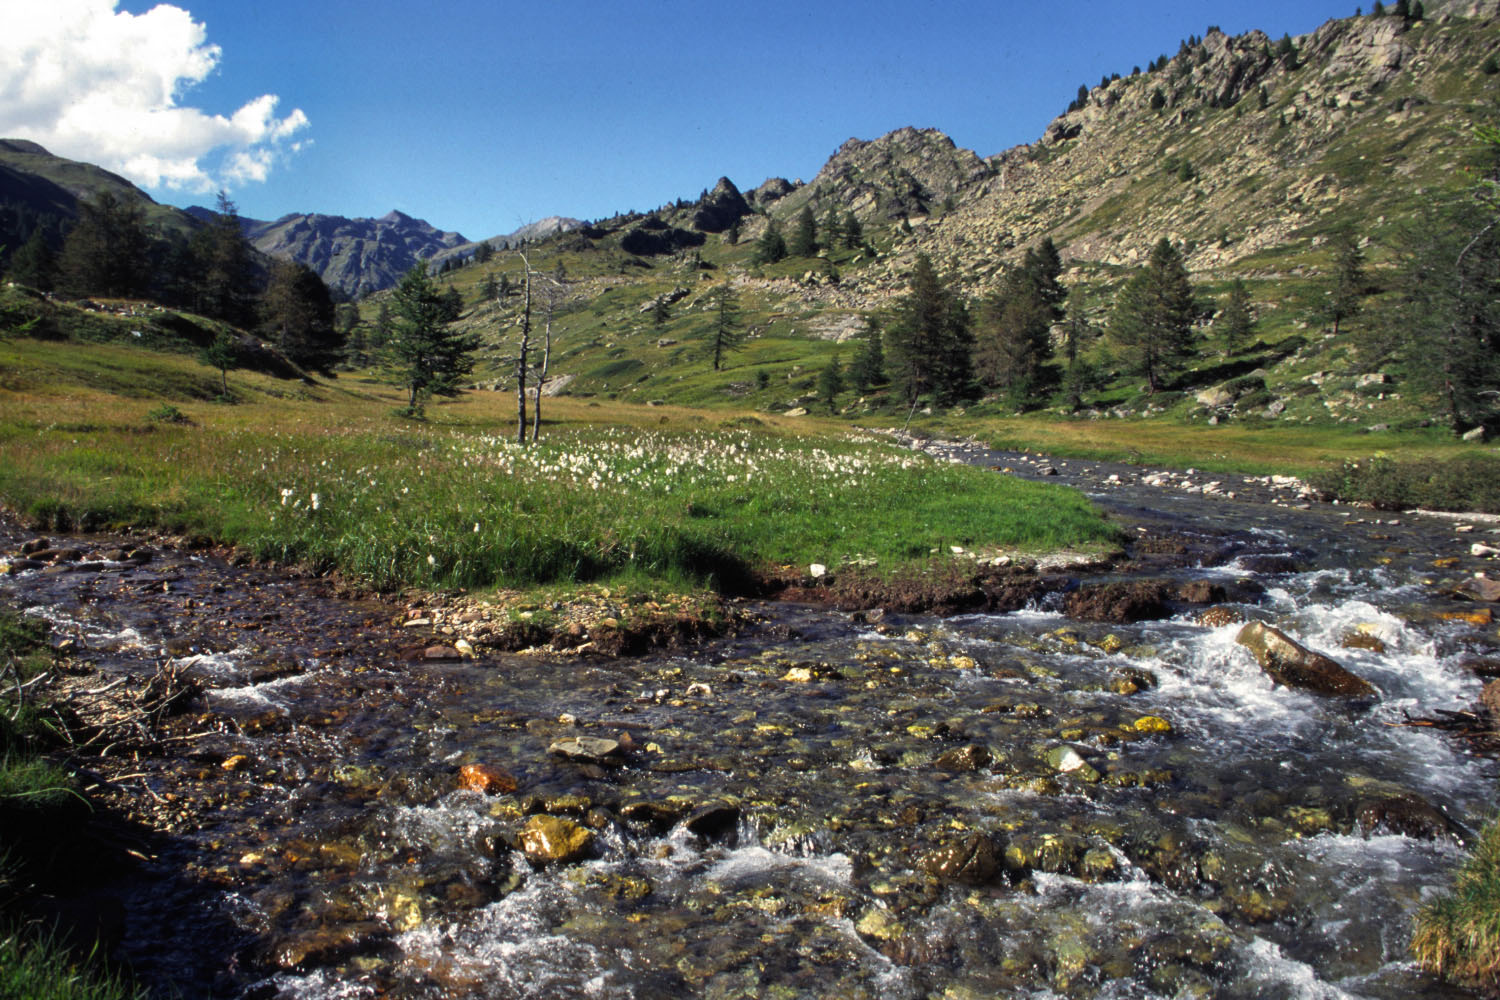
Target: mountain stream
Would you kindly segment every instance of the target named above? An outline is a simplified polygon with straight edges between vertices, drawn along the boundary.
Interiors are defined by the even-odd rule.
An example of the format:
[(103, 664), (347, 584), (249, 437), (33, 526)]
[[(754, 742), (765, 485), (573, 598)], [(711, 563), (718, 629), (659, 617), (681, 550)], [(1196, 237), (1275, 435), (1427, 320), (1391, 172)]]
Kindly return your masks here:
[[(1213, 613), (1186, 603), (1165, 620), (1109, 625), (1065, 618), (1055, 597), (1016, 613), (937, 618), (765, 604), (763, 624), (683, 654), (617, 660), (508, 655), (439, 663), (401, 659), (412, 638), (394, 604), (336, 597), (328, 584), (168, 547), (151, 561), (0, 577), (7, 599), (54, 622), (106, 677), (175, 662), (206, 688), (204, 718), (219, 720), (178, 755), (140, 758), (111, 777), (120, 794), (152, 802), (164, 832), (129, 877), (103, 888), (123, 909), (116, 949), (147, 983), (174, 983), (180, 995), (274, 1000), (394, 997), (796, 998), (1171, 997), (1403, 998), (1465, 996), (1416, 970), (1406, 954), (1414, 913), (1439, 889), (1493, 806), (1497, 766), (1415, 719), (1471, 707), (1498, 638), (1450, 588), (1488, 564), (1470, 545), (1499, 540), (1490, 522), (1304, 504), (1271, 483), (1170, 474), (937, 445), (953, 458), (1079, 485), (1131, 533), (1192, 539), (1190, 560), (1151, 572), (1222, 593)], [(1245, 619), (1265, 620), (1373, 684), (1379, 696), (1352, 702), (1277, 686), (1235, 638)], [(543, 815), (558, 821), (546, 835), (583, 844), (581, 860), (537, 865), (519, 849)], [(460, 786), (460, 768), (478, 762), (496, 770), (498, 795)], [(25, 536), (0, 526), (8, 552)]]

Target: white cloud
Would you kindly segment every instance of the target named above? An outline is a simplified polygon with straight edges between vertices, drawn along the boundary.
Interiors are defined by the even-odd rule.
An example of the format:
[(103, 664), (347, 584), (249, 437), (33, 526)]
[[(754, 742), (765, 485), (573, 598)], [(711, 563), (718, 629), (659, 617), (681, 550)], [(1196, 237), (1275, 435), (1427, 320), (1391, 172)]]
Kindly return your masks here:
[(300, 108), (278, 119), (276, 95), (260, 95), (226, 117), (179, 103), (187, 92), (217, 68), (221, 47), (207, 43), (205, 26), (184, 9), (164, 4), (138, 15), (115, 11), (119, 0), (0, 0), (0, 137), (31, 139), (58, 155), (100, 164), (148, 187), (166, 187), (201, 192), (265, 180), (278, 160), (306, 144), (295, 139), (309, 124)]

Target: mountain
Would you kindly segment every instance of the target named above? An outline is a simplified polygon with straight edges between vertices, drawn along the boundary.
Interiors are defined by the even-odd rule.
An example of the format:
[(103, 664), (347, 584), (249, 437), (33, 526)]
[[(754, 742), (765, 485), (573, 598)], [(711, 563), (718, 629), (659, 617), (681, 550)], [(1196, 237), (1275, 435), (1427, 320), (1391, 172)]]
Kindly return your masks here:
[[(247, 238), (260, 252), (301, 262), (319, 274), (330, 288), (339, 290), (353, 298), (395, 285), (401, 276), (417, 262), (468, 243), (460, 233), (440, 231), (428, 223), (395, 210), (377, 219), (356, 219), (318, 214), (289, 214), (271, 222), (245, 218), (241, 220)], [(187, 211), (201, 219), (213, 218), (213, 211), (195, 206)]]
[[(848, 362), (854, 336), (904, 294), (916, 254), (924, 252), (971, 305), (995, 288), (1029, 248), (1049, 236), (1061, 251), (1070, 305), (1104, 330), (1115, 292), (1162, 236), (1181, 247), (1203, 303), (1202, 339), (1213, 336), (1208, 320), (1232, 278), (1247, 282), (1257, 322), (1255, 346), (1228, 359), (1208, 348), (1174, 391), (1146, 398), (1105, 337), (1094, 352), (1108, 383), (1096, 396), (1101, 413), (1158, 412), (1170, 406), (1207, 418), (1196, 389), (1243, 376), (1255, 384), (1236, 413), (1273, 413), (1278, 420), (1364, 422), (1421, 420), (1422, 409), (1362, 338), (1375, 320), (1347, 325), (1336, 337), (1320, 331), (1324, 281), (1332, 266), (1331, 236), (1351, 230), (1368, 256), (1374, 314), (1400, 248), (1434, 202), (1472, 185), (1476, 125), (1496, 123), (1500, 103), (1500, 0), (1432, 2), (1420, 18), (1387, 12), (1333, 20), (1304, 36), (1273, 39), (1258, 30), (1232, 37), (1212, 27), (1144, 68), (1103, 77), (1029, 143), (983, 157), (933, 129), (903, 128), (872, 140), (847, 140), (806, 185), (773, 177), (742, 195), (727, 179), (703, 197), (603, 220), (532, 248), (533, 267), (567, 274), (571, 301), (557, 310), (555, 367), (572, 393), (688, 403), (728, 401), (771, 409), (809, 405), (816, 372), (838, 354)], [(805, 208), (819, 222), (851, 212), (863, 227), (859, 241), (778, 262), (757, 261), (754, 246), (773, 220), (788, 234)], [(711, 288), (726, 280), (738, 291), (748, 343), (725, 372), (713, 372), (700, 361)], [(520, 267), (510, 260), (447, 276), (473, 306), (464, 321), (495, 341), (514, 326), (513, 306), (480, 300), (485, 274)], [(703, 225), (724, 203), (738, 203), (736, 226)]]
[(580, 220), (568, 217), (551, 216), (522, 226), (509, 233), (470, 243), (464, 243), (439, 252), (432, 259), (434, 263), (442, 264), (449, 260), (462, 261), (472, 258), (483, 243), (495, 250), (509, 249), (581, 228), (585, 224)]
[(184, 211), (157, 203), (128, 180), (92, 164), (56, 156), (37, 143), (18, 139), (0, 139), (0, 247), (15, 249), (25, 243), (34, 228), (40, 225), (58, 247), (63, 234), (78, 216), (77, 202), (106, 190), (123, 202), (141, 205), (148, 223), (167, 236), (186, 236), (199, 229), (199, 223)]

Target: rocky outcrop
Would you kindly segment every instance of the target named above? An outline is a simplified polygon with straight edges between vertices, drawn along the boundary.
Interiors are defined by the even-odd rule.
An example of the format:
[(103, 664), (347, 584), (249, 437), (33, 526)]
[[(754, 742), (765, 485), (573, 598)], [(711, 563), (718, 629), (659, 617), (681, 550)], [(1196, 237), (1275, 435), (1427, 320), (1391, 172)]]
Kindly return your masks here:
[(1300, 645), (1278, 629), (1257, 621), (1246, 624), (1237, 635), (1236, 642), (1250, 650), (1264, 671), (1278, 684), (1322, 695), (1362, 698), (1375, 696), (1377, 692), (1372, 685), (1348, 671), (1330, 658)]
[(726, 177), (721, 177), (713, 189), (697, 202), (691, 222), (695, 229), (709, 233), (717, 233), (725, 231), (744, 216), (751, 214), (752, 210), (736, 186)]
[(890, 220), (927, 215), (940, 209), (946, 201), (955, 200), (991, 175), (991, 168), (971, 150), (958, 148), (949, 137), (934, 129), (903, 128), (871, 141), (850, 138), (830, 158), (812, 182), (787, 197), (777, 214), (796, 212), (807, 206), (819, 214), (831, 206), (852, 212), (863, 221)]
[(706, 242), (703, 233), (670, 226), (659, 217), (652, 214), (621, 236), (620, 246), (625, 252), (639, 256), (654, 256), (672, 254), (681, 250), (701, 246)]

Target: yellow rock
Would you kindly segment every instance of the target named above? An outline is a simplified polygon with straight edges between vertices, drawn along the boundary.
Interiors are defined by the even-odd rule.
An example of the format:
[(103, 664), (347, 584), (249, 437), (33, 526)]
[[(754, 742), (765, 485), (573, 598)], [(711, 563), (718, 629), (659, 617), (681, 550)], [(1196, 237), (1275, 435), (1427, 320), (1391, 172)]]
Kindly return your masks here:
[(1172, 733), (1172, 725), (1163, 718), (1156, 716), (1144, 716), (1134, 721), (1134, 727), (1137, 731), (1145, 733)]
[(519, 839), (523, 851), (532, 861), (565, 863), (581, 859), (592, 847), (593, 835), (591, 831), (575, 822), (564, 818), (542, 814), (531, 817), (521, 831)]

